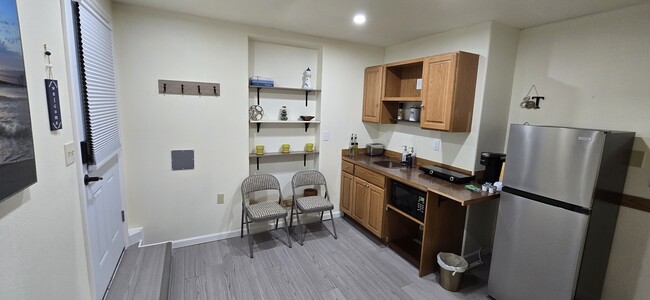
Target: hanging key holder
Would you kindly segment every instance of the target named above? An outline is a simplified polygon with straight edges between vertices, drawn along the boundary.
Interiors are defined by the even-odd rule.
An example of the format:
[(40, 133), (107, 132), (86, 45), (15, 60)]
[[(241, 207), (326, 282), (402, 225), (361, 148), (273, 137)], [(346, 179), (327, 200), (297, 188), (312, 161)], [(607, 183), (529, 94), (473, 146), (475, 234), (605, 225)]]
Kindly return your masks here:
[[(522, 100), (520, 104), (521, 109), (522, 108), (529, 109), (540, 109), (540, 100), (544, 100), (546, 98), (544, 97), (539, 95), (535, 85), (532, 85), (527, 94)], [(535, 93), (535, 96), (530, 96), (533, 89)]]

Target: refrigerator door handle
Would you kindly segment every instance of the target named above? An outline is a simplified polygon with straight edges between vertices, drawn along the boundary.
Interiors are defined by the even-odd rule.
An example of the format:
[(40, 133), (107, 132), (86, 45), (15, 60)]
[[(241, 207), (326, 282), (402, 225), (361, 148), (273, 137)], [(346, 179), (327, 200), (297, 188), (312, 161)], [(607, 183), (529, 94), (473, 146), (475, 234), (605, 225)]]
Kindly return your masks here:
[(506, 186), (504, 186), (502, 191), (538, 202), (565, 209), (571, 211), (586, 215), (590, 215), (591, 211), (590, 209), (569, 203), (564, 202), (554, 199), (527, 192)]

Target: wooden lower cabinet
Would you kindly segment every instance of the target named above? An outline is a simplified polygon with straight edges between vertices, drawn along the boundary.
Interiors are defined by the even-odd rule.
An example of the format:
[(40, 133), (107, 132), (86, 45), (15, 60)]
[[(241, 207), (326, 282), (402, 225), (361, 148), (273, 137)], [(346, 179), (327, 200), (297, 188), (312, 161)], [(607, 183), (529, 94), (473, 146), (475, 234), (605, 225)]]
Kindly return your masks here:
[(369, 183), (368, 202), (368, 216), (366, 224), (365, 224), (368, 229), (376, 235), (383, 238), (383, 221), (385, 212), (384, 205), (385, 194), (384, 190)]
[(346, 214), (350, 215), (352, 210), (351, 206), (352, 202), (352, 188), (354, 179), (353, 175), (342, 171), (341, 182), (341, 188), (340, 207), (341, 211)]
[[(361, 178), (355, 176), (346, 172), (342, 172), (341, 179), (341, 194), (340, 207), (341, 211), (355, 220), (371, 232), (380, 238), (384, 238), (383, 222), (384, 218), (386, 201), (385, 190)], [(376, 174), (378, 176), (384, 177)]]
[(360, 223), (364, 225), (367, 221), (368, 210), (368, 206), (369, 184), (365, 181), (356, 177), (354, 179), (353, 188), (352, 217), (356, 219)]

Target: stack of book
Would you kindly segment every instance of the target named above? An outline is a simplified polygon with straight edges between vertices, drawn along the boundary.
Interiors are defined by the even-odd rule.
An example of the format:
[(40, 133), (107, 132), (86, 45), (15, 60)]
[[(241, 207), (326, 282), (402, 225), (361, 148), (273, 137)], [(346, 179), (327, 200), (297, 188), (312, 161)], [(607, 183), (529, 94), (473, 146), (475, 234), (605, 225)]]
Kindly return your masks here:
[(250, 87), (251, 86), (271, 87), (275, 86), (274, 85), (274, 83), (273, 79), (259, 76), (253, 76), (249, 78)]

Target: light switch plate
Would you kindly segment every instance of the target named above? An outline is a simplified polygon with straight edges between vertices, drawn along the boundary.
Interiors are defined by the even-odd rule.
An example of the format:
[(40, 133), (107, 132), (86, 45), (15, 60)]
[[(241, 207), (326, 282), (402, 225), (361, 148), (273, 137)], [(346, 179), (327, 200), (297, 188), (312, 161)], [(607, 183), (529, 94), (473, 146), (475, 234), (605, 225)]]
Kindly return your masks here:
[(433, 150), (436, 151), (440, 151), (441, 143), (441, 139), (434, 138), (432, 139), (433, 141)]
[(322, 131), (321, 134), (321, 140), (324, 141), (328, 141), (329, 139), (329, 131)]
[(218, 194), (217, 197), (217, 204), (224, 204), (224, 194)]
[(65, 144), (64, 147), (65, 160), (66, 166), (68, 166), (72, 165), (75, 161), (75, 150), (74, 143), (72, 142)]

